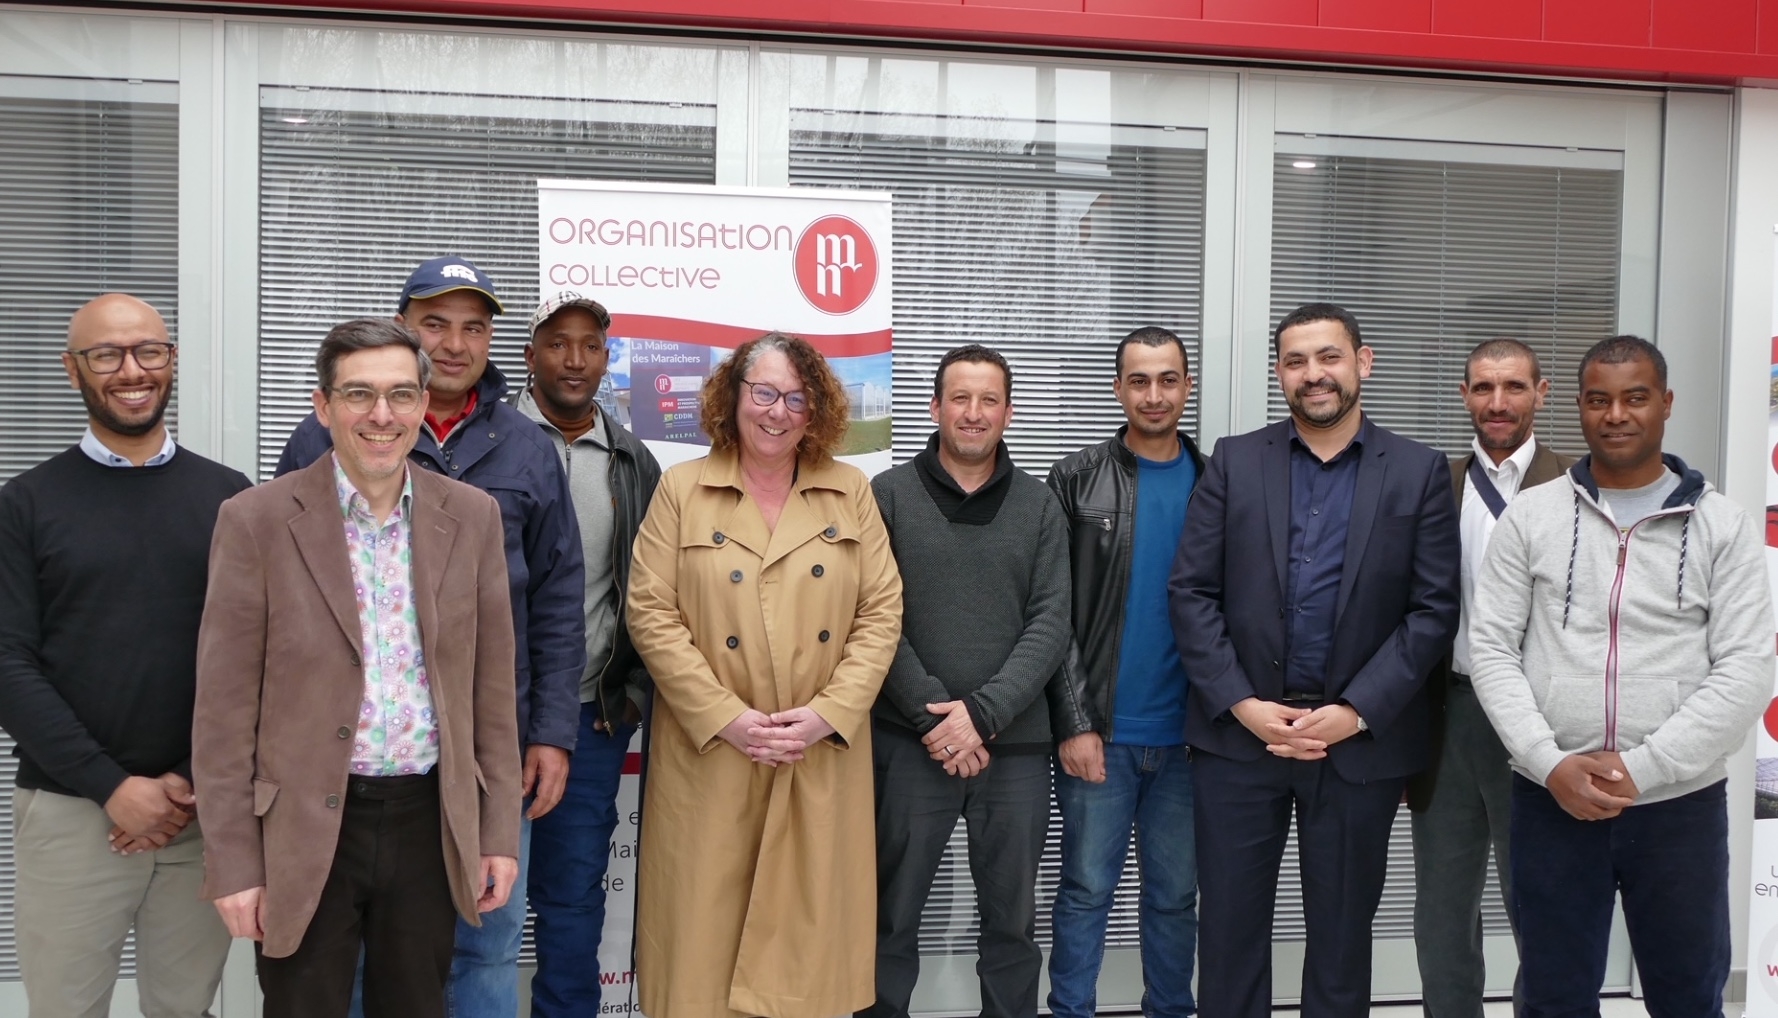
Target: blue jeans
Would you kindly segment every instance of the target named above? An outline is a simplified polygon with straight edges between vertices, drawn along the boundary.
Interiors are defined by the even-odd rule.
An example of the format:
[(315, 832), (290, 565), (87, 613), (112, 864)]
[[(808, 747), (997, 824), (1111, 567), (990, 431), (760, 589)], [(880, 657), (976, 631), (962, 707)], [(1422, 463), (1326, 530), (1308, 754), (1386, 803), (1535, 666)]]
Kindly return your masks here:
[(1111, 743), (1104, 746), (1106, 782), (1094, 785), (1056, 769), (1056, 793), (1063, 819), (1060, 880), (1053, 906), (1049, 1006), (1056, 1018), (1091, 1018), (1096, 1009), (1096, 985), (1102, 964), (1108, 919), (1127, 854), (1132, 828), (1136, 833), (1141, 881), (1139, 904), (1140, 944), (1144, 985), (1142, 1013), (1159, 1018), (1181, 1018), (1195, 1013), (1192, 979), (1198, 923), (1192, 775), (1187, 747), (1141, 747)]
[(1625, 919), (1649, 1014), (1655, 1018), (1689, 1018), (1722, 1014), (1723, 992), (1732, 962), (1728, 889), (1728, 827), (1724, 781), (1674, 799), (1628, 807), (1611, 820), (1583, 821), (1570, 816), (1543, 787), (1514, 775), (1511, 826), (1512, 902), (1522, 938), (1521, 973), (1524, 1018), (1597, 1018), (1615, 900), (1621, 895)]
[(533, 822), (521, 817), (518, 875), (507, 903), (500, 908), (480, 915), (481, 926), (476, 927), (458, 917), (455, 950), (446, 991), (447, 1014), (452, 1018), (516, 1018), (518, 1011), (518, 961), (527, 911), (525, 890)]
[(599, 713), (598, 703), (582, 704), (578, 739), (564, 796), (555, 809), (535, 822), (528, 891), (535, 918), (534, 938), (537, 966), (531, 985), (533, 1018), (597, 1017), (600, 1013), (601, 982), (598, 955), (606, 912), (605, 878), (610, 858), (610, 842), (619, 820), (616, 803), (622, 771), (635, 726), (622, 726), (613, 734), (593, 728)]
[[(516, 1018), (518, 1007), (517, 965), (526, 913), (526, 876), (532, 823), (521, 815), (519, 869), (508, 903), (500, 909), (481, 915), (482, 926), (477, 928), (458, 918), (452, 966), (446, 989), (447, 1014), (452, 1018)], [(348, 1014), (350, 1018), (364, 1018), (363, 993), (363, 954), (361, 950)]]

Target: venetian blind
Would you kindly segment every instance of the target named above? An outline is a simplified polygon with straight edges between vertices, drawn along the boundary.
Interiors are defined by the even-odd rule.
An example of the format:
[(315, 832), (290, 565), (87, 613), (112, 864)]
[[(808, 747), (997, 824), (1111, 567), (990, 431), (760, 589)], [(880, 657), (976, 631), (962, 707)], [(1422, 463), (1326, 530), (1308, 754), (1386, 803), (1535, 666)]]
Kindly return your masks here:
[[(58, 353), (65, 348), (68, 319), (84, 303), (107, 290), (132, 293), (156, 307), (177, 339), (177, 111), (175, 86), (160, 84), (82, 83), (81, 92), (112, 98), (53, 98), (36, 83), (0, 78), (0, 194), (0, 375), (12, 381), (10, 397), (0, 405), (0, 483), (75, 443), (87, 424), (80, 393), (69, 387)], [(14, 865), (10, 795), (0, 798), (0, 981), (19, 979), (14, 926)], [(0, 787), (11, 788), (16, 770), (12, 739), (0, 733)], [(120, 975), (133, 976), (133, 939), (125, 948)]]
[[(1621, 169), (1543, 165), (1510, 165), (1280, 152), (1274, 163), (1272, 322), (1303, 302), (1330, 301), (1353, 310), (1376, 353), (1376, 368), (1363, 387), (1365, 408), (1379, 423), (1454, 455), (1467, 450), (1474, 430), (1456, 392), (1469, 350), (1483, 340), (1502, 336), (1520, 339), (1536, 349), (1552, 390), (1536, 425), (1539, 437), (1565, 453), (1584, 452), (1574, 400), (1576, 369), (1587, 347), (1616, 332), (1622, 188)], [(1270, 387), (1267, 417), (1275, 421), (1288, 413), (1282, 394)]]
[(522, 381), (526, 321), (539, 299), (536, 180), (550, 178), (712, 183), (715, 163), (715, 110), (708, 106), (536, 100), (506, 115), (484, 112), (501, 104), (475, 97), (448, 97), (450, 104), (483, 112), (460, 115), (416, 111), (412, 96), (345, 95), (323, 90), (267, 89), (261, 118), (260, 377), (259, 442), (261, 478), (269, 478), (291, 430), (311, 410), (314, 350), (330, 327), (352, 317), (392, 315), (405, 278), (419, 261), (446, 254), (464, 255), (493, 277), (509, 313), (496, 321), (492, 358), (516, 387)]
[(132, 293), (158, 308), (177, 339), (177, 113), (172, 86), (134, 86), (165, 94), (166, 102), (8, 97), (6, 78), (0, 78), (0, 190), (0, 374), (12, 382), (12, 395), (0, 406), (0, 483), (77, 441), (87, 421), (79, 393), (69, 386), (61, 360), (69, 317), (84, 303), (107, 290)]
[[(925, 445), (934, 369), (945, 350), (976, 341), (1001, 350), (1013, 368), (1015, 417), (1006, 439), (1019, 466), (1041, 477), (1056, 459), (1110, 436), (1124, 418), (1111, 394), (1112, 354), (1119, 339), (1138, 326), (1159, 325), (1173, 330), (1186, 342), (1195, 371), (1200, 345), (1205, 160), (1202, 132), (1115, 127), (1110, 144), (1090, 148), (1056, 144), (1054, 123), (1011, 125), (966, 118), (895, 116), (793, 108), (790, 137), (791, 185), (886, 190), (894, 194), (894, 459), (902, 463)], [(1182, 425), (1196, 433), (1198, 414), (1193, 400)]]

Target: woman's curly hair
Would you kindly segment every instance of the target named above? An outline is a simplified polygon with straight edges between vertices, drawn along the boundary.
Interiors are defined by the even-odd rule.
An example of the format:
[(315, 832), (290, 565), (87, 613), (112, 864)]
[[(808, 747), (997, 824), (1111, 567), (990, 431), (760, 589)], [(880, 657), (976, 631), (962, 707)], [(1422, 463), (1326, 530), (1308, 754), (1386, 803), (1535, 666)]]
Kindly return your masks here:
[(774, 331), (741, 345), (706, 381), (702, 390), (701, 427), (709, 439), (714, 452), (738, 447), (739, 429), (737, 415), (742, 383), (765, 353), (775, 350), (784, 354), (800, 379), (809, 404), (807, 429), (798, 446), (799, 460), (814, 465), (826, 464), (840, 448), (849, 425), (849, 403), (843, 386), (822, 355), (804, 339)]

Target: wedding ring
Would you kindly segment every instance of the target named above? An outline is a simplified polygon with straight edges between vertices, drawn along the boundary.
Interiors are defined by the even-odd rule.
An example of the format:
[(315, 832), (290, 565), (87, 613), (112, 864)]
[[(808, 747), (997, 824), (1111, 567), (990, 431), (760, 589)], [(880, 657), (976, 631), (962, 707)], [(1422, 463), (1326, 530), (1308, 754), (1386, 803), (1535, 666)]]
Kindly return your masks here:
[(945, 748), (948, 756), (955, 756), (955, 751), (954, 747), (950, 746), (946, 746)]

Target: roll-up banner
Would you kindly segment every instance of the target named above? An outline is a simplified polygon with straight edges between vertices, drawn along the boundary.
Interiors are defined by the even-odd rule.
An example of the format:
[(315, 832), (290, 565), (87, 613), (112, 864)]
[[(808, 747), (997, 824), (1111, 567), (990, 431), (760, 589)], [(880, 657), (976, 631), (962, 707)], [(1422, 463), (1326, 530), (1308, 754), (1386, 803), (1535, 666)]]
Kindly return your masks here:
[[(1751, 1018), (1778, 1018), (1778, 680), (1773, 698), (1756, 730), (1756, 764), (1754, 818), (1751, 857), (1753, 866), (1749, 912), (1747, 1000), (1745, 1014)], [(1778, 599), (1778, 236), (1775, 236), (1771, 370), (1769, 379), (1766, 533), (1768, 576)]]
[[(699, 428), (703, 381), (741, 344), (773, 330), (803, 337), (825, 356), (847, 391), (851, 424), (839, 457), (872, 475), (891, 466), (892, 234), (891, 195), (880, 192), (538, 180), (540, 293), (544, 300), (566, 289), (600, 301), (611, 314), (609, 371), (597, 398), (607, 413), (646, 443), (664, 467), (707, 454), (709, 443)], [(641, 735), (632, 744), (618, 795), (618, 824), (610, 846), (605, 927), (599, 954), (603, 1014), (635, 1011), (631, 946), (638, 839)]]

